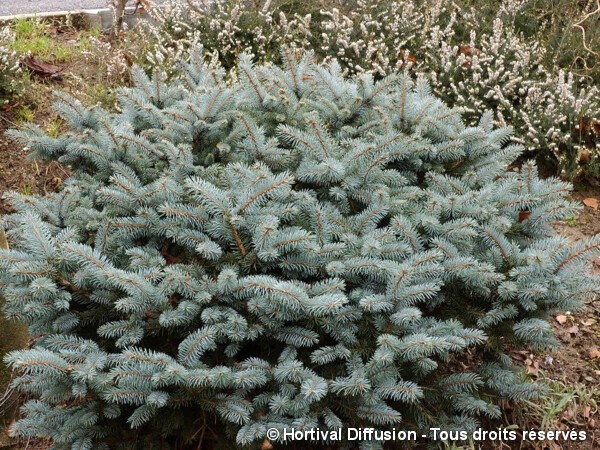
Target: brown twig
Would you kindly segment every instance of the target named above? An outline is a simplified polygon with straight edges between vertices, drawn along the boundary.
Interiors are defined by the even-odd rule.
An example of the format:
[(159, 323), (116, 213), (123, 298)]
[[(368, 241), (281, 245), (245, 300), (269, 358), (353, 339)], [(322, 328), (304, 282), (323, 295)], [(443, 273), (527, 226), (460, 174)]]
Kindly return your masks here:
[(233, 234), (234, 238), (242, 256), (244, 257), (248, 254), (244, 246), (240, 236), (236, 228), (231, 224), (230, 223), (230, 228)]
[(595, 56), (600, 56), (600, 54), (588, 47), (586, 40), (586, 33), (585, 29), (582, 25), (587, 19), (595, 14), (600, 13), (600, 0), (596, 0), (596, 4), (597, 6), (595, 10), (587, 14), (578, 22), (573, 25), (573, 26), (581, 31), (582, 35), (582, 42), (583, 46), (587, 51)]

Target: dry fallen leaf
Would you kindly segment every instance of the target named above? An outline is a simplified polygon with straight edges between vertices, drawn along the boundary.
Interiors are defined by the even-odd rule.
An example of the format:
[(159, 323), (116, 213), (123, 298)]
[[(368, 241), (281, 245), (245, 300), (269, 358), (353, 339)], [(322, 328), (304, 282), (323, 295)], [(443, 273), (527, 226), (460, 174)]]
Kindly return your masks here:
[(266, 438), (265, 438), (261, 446), (261, 450), (271, 450), (274, 448), (270, 441)]
[(567, 317), (568, 316), (560, 314), (562, 315), (556, 315), (555, 319), (559, 324), (563, 324), (566, 323), (567, 319)]
[(46, 77), (55, 78), (60, 76), (60, 74), (64, 69), (64, 67), (59, 66), (48, 63), (39, 59), (34, 56), (28, 56), (20, 62), (24, 65), (33, 73), (41, 77)]
[(567, 330), (569, 334), (573, 335), (577, 335), (579, 332), (579, 328), (575, 325), (574, 325)]
[(574, 416), (574, 412), (572, 408), (570, 407), (569, 407), (563, 412), (562, 417), (568, 419), (572, 419)]
[(8, 240), (7, 239), (4, 231), (0, 229), (0, 249), (8, 250), (9, 248)]
[(599, 205), (598, 199), (591, 197), (583, 199), (583, 202), (585, 205), (595, 210), (597, 210)]
[(552, 441), (548, 441), (544, 444), (550, 449), (548, 450), (562, 450), (562, 447), (557, 443)]
[(581, 164), (585, 164), (589, 162), (591, 158), (591, 153), (589, 149), (583, 149), (580, 153), (579, 159), (579, 163)]
[(463, 64), (464, 67), (469, 67), (471, 66), (471, 62), (472, 56), (478, 56), (481, 52), (480, 50), (476, 48), (469, 45), (464, 45), (460, 47), (459, 48), (457, 54), (458, 56), (463, 55), (465, 55), (465, 61)]
[(539, 366), (539, 362), (530, 360), (530, 359), (525, 360), (526, 368), (527, 373), (532, 374), (530, 375), (537, 376), (538, 374)]
[(533, 212), (524, 210), (525, 211), (519, 211), (518, 220), (520, 222), (524, 222), (522, 221), (529, 219), (532, 213)]
[(589, 131), (591, 123), (590, 121), (584, 118), (580, 118), (577, 125), (576, 124), (575, 128), (577, 131), (577, 133), (585, 133)]
[(512, 358), (519, 361), (525, 361), (527, 358), (528, 352), (522, 351), (516, 351), (511, 353)]
[(587, 318), (587, 319), (581, 321), (581, 324), (585, 326), (590, 326), (594, 325), (597, 321), (595, 319), (591, 318)]
[(403, 66), (406, 63), (409, 69), (413, 67), (417, 61), (416, 56), (409, 51), (407, 50), (401, 50), (400, 55), (399, 55), (402, 59), (401, 65)]
[(588, 349), (588, 357), (591, 359), (595, 359), (600, 358), (600, 351), (597, 346), (593, 346)]
[(591, 406), (587, 405), (586, 405), (583, 410), (583, 417), (587, 419), (590, 417), (591, 410)]

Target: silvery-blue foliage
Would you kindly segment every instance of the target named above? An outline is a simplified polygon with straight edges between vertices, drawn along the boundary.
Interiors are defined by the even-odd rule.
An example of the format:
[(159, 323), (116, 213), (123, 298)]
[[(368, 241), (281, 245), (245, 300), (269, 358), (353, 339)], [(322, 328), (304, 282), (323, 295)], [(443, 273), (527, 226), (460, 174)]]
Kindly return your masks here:
[(241, 444), (262, 443), (267, 429), (360, 426), (413, 428), (477, 426), (478, 417), (500, 415), (492, 396), (519, 400), (537, 396), (541, 387), (524, 380), (505, 354), (507, 347), (547, 347), (556, 343), (545, 317), (553, 311), (574, 308), (599, 290), (598, 280), (585, 275), (584, 261), (600, 247), (600, 238), (574, 244), (553, 234), (550, 222), (572, 214), (576, 206), (567, 199), (570, 186), (555, 179), (539, 179), (535, 165), (525, 162), (519, 170), (506, 170), (522, 149), (506, 144), (510, 129), (493, 129), (491, 113), (484, 113), (478, 127), (465, 127), (459, 114), (434, 97), (425, 82), (399, 73), (375, 82), (368, 74), (344, 79), (337, 64), (316, 65), (310, 56), (282, 52), (284, 70), (273, 66), (255, 67), (245, 54), (233, 78), (197, 57), (172, 81), (133, 69), (134, 87), (120, 90), (118, 114), (85, 106), (61, 93), (56, 106), (71, 130), (55, 139), (33, 126), (11, 133), (38, 156), (70, 165), (74, 174), (57, 193), (44, 197), (9, 195), (16, 212), (3, 221), (12, 249), (0, 252), (0, 292), (6, 299), (5, 314), (28, 323), (34, 342), (30, 349), (11, 353), (6, 359), (18, 374), (14, 386), (30, 397), (12, 430), (16, 435), (50, 437), (58, 449), (89, 449), (170, 442), (171, 449), (199, 439), (214, 439), (215, 422), (226, 425), (215, 434)]

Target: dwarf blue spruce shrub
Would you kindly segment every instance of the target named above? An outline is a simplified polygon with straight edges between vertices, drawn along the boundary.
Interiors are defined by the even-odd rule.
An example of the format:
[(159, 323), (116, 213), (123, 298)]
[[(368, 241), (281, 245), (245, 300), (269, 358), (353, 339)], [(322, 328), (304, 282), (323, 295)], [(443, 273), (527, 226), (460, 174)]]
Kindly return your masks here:
[(28, 323), (34, 341), (30, 349), (13, 352), (6, 358), (18, 375), (13, 385), (29, 397), (11, 431), (16, 435), (50, 438), (56, 449), (150, 448), (196, 448), (199, 440), (220, 440), (237, 446), (262, 444), (268, 428), (325, 429), (353, 426), (426, 430), (429, 426), (467, 430), (477, 427), (480, 419), (501, 414), (493, 399), (523, 400), (538, 396), (542, 387), (525, 380), (506, 354), (511, 349), (552, 347), (556, 342), (546, 318), (555, 310), (573, 309), (599, 291), (599, 282), (585, 273), (584, 262), (600, 248), (599, 237), (575, 244), (553, 234), (550, 222), (572, 214), (577, 207), (568, 200), (569, 185), (554, 179), (539, 179), (535, 165), (526, 161), (519, 170), (507, 170), (522, 148), (506, 144), (510, 129), (493, 129), (491, 113), (484, 113), (478, 127), (465, 127), (458, 112), (431, 95), (427, 82), (396, 73), (376, 82), (367, 74), (344, 79), (337, 64), (317, 65), (310, 54), (298, 56), (284, 50), (282, 66), (255, 67), (245, 54), (232, 77), (196, 56), (172, 82), (134, 68), (135, 87), (120, 90), (118, 114), (87, 107), (61, 93), (55, 106), (71, 130), (55, 139), (33, 126), (11, 133), (40, 157), (70, 165), (74, 174), (57, 193), (44, 197), (9, 194), (15, 212), (2, 221), (12, 248), (0, 252), (0, 291), (6, 300), (5, 315)]

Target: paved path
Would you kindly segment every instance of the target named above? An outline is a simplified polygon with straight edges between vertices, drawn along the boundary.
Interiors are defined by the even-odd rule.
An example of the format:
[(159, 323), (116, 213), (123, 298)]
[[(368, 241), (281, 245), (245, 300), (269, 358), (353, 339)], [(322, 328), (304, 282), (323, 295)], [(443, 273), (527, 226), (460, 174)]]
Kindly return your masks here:
[(18, 14), (25, 14), (45, 12), (64, 11), (72, 11), (84, 9), (89, 9), (102, 8), (107, 6), (109, 0), (0, 0), (0, 16), (4, 16)]

